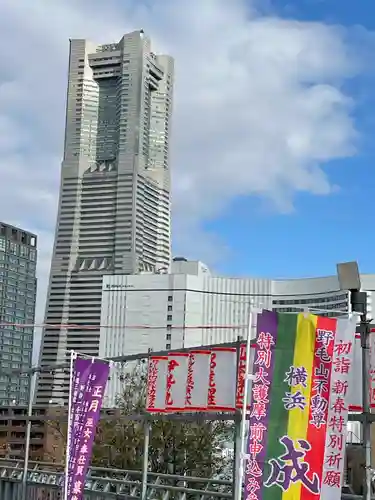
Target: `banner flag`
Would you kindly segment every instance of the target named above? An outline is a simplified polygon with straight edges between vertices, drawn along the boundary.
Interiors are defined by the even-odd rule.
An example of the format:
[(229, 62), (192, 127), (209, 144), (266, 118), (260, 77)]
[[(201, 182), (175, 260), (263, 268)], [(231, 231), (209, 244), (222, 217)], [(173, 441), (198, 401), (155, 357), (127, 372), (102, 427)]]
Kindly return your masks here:
[(71, 404), (69, 415), (69, 429), (70, 445), (67, 451), (69, 460), (68, 467), (68, 481), (67, 496), (66, 500), (83, 500), (86, 478), (91, 459), (92, 450), (97, 426), (100, 418), (100, 412), (104, 394), (109, 375), (109, 363), (96, 359), (83, 359), (78, 357), (74, 360), (71, 389), (72, 393)]
[(208, 391), (207, 390), (209, 378), (211, 350), (196, 350), (189, 353), (188, 369), (186, 389), (185, 400), (185, 411), (206, 411), (207, 409)]
[(245, 480), (245, 500), (340, 500), (343, 475), (346, 427), (348, 410), (348, 389), (355, 334), (355, 320), (325, 318), (306, 313), (292, 314), (263, 311), (258, 317), (257, 336), (253, 369), (252, 402), (249, 420), (249, 429), (246, 455)]
[(166, 383), (166, 392), (165, 411), (169, 412), (184, 411), (185, 409), (186, 386), (187, 382), (188, 371), (189, 353), (171, 353), (168, 357), (167, 382)]
[(237, 353), (236, 348), (222, 348), (218, 347), (211, 350), (208, 395), (208, 409), (211, 411), (234, 411), (235, 407), (236, 380), (237, 370), (236, 362), (237, 360)]
[(72, 471), (75, 465), (76, 454), (80, 433), (82, 432), (84, 416), (84, 408), (83, 408), (85, 401), (84, 396), (91, 377), (91, 371), (92, 363), (91, 359), (75, 358), (73, 367), (72, 384), (71, 388), (72, 394), (72, 401), (69, 418), (70, 426), (69, 464), (68, 475), (68, 488), (72, 487), (71, 486)]
[(321, 493), (322, 498), (341, 500), (341, 489), (343, 481), (343, 473), (345, 458), (345, 448), (347, 431), (348, 415), (348, 400), (347, 395), (350, 382), (350, 372), (352, 363), (353, 343), (353, 327), (349, 321), (342, 320), (337, 322), (337, 325), (332, 358), (332, 371), (330, 384), (331, 388), (328, 407), (328, 418), (327, 423), (328, 427), (326, 435), (325, 450), (323, 464), (323, 478)]
[(167, 382), (168, 360), (168, 356), (152, 356), (149, 358), (147, 387), (147, 396), (146, 411), (161, 413), (165, 411), (166, 390)]

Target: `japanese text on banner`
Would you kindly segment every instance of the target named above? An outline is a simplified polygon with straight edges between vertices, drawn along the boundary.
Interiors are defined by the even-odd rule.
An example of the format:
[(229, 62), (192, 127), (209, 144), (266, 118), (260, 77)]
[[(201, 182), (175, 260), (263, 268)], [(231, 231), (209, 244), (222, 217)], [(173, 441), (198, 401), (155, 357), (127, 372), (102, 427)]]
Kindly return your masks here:
[(259, 500), (263, 481), (263, 475), (266, 452), (266, 441), (268, 425), (268, 414), (270, 399), (270, 386), (272, 378), (273, 362), (273, 353), (276, 342), (276, 325), (271, 316), (271, 322), (265, 313), (258, 315), (256, 348), (255, 346), (253, 370), (254, 377), (252, 385), (252, 402), (249, 419), (249, 428), (246, 459), (245, 474), (245, 489), (244, 496), (245, 500)]
[(338, 500), (340, 498), (342, 485), (345, 454), (346, 426), (347, 426), (349, 402), (347, 397), (352, 359), (354, 338), (352, 338), (350, 329), (347, 328), (337, 332), (333, 355), (331, 383), (331, 391), (329, 404), (326, 445), (323, 468), (323, 480), (322, 495), (326, 494), (333, 498), (333, 490), (335, 490), (335, 494)]
[[(100, 418), (100, 413), (105, 389), (109, 374), (109, 364), (98, 360), (90, 361), (91, 369), (89, 379), (85, 392), (83, 394), (81, 406), (82, 410), (79, 425), (79, 434), (76, 433), (74, 445), (71, 448), (70, 464), (68, 478), (68, 494), (67, 498), (70, 500), (82, 500), (87, 473), (91, 458), (92, 449), (97, 425)], [(74, 425), (72, 417), (75, 412), (74, 406), (70, 416), (71, 426), (71, 430)]]

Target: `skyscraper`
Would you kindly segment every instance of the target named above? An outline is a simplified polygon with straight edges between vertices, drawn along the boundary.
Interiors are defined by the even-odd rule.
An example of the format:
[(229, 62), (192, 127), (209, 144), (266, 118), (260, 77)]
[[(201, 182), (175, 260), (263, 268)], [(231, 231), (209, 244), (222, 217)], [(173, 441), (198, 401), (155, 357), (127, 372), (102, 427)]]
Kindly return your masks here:
[(2, 371), (0, 375), (0, 405), (22, 404), (26, 405), (29, 397), (29, 378), (27, 374), (21, 375), (6, 375), (6, 371), (18, 370), (30, 368), (32, 360), (34, 326), (21, 326), (34, 324), (36, 298), (36, 285), (37, 238), (34, 234), (4, 223), (0, 223), (0, 363)]
[[(59, 325), (60, 328), (44, 328), (41, 352), (41, 364), (48, 365), (68, 359), (68, 351), (72, 349), (96, 356), (99, 350), (102, 275), (136, 273), (141, 270), (170, 266), (170, 201), (169, 140), (173, 85), (173, 59), (165, 55), (155, 55), (151, 50), (150, 41), (141, 30), (127, 34), (116, 44), (97, 45), (85, 40), (70, 40), (70, 48), (64, 156), (62, 164), (59, 206), (46, 309), (45, 323)], [(65, 373), (43, 374), (39, 379), (37, 398), (38, 403), (67, 402), (69, 378)]]

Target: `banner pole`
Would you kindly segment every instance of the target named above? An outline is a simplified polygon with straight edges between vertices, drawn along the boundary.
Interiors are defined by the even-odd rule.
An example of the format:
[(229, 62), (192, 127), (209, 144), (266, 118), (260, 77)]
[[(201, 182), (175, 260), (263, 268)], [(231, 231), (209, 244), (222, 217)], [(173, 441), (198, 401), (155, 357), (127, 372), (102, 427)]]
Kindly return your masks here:
[(37, 372), (30, 375), (29, 382), (30, 386), (29, 389), (29, 395), (28, 410), (27, 414), (28, 418), (26, 430), (26, 434), (25, 453), (23, 473), (22, 480), (22, 500), (27, 500), (27, 488), (28, 470), (30, 449), (31, 429), (31, 421), (33, 410), (33, 404), (34, 394), (36, 383), (36, 378)]
[(251, 304), (249, 304), (248, 325), (246, 347), (246, 366), (244, 384), (244, 389), (242, 409), (240, 432), (240, 455), (239, 459), (235, 485), (235, 491), (234, 500), (241, 500), (242, 492), (245, 461), (246, 441), (246, 424), (247, 408), (249, 381), (250, 358), (252, 327), (252, 320), (253, 312)]
[(142, 481), (141, 500), (146, 500), (147, 492), (148, 469), (149, 450), (150, 428), (150, 423), (145, 419), (144, 426), (144, 447), (143, 456), (142, 477)]
[[(232, 494), (233, 500), (236, 500), (237, 471), (240, 463), (240, 449), (241, 445), (240, 443), (241, 421), (241, 414), (236, 408), (235, 413), (234, 429), (233, 444), (233, 460), (232, 483), (233, 481)], [(241, 337), (239, 336), (237, 337), (236, 356), (236, 374), (237, 378), (236, 389), (236, 395), (237, 393), (238, 379), (240, 366), (241, 342)]]
[(65, 463), (64, 494), (63, 499), (68, 500), (68, 485), (69, 465), (70, 459), (71, 437), (71, 421), (72, 413), (73, 391), (73, 377), (74, 365), (75, 353), (72, 349), (70, 352), (70, 359), (69, 388), (68, 411), (67, 436), (65, 459)]

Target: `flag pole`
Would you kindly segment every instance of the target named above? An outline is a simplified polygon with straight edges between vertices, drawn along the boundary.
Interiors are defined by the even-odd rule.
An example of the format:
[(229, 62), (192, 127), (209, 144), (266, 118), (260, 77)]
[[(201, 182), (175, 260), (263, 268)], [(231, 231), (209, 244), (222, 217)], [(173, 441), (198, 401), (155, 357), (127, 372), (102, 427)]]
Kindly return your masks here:
[(246, 451), (246, 433), (247, 407), (249, 387), (249, 378), (253, 376), (249, 374), (250, 369), (251, 349), (252, 325), (253, 309), (251, 304), (249, 304), (248, 323), (246, 347), (246, 368), (245, 373), (241, 420), (240, 433), (240, 458), (238, 462), (238, 468), (236, 476), (234, 500), (241, 500), (243, 484), (244, 471)]
[(71, 420), (72, 416), (73, 389), (73, 379), (74, 365), (74, 361), (76, 357), (76, 353), (71, 349), (70, 354), (69, 390), (68, 409), (67, 439), (66, 446), (65, 459), (64, 490), (64, 494), (63, 499), (68, 500), (68, 488), (69, 478), (68, 480), (69, 473), (69, 469), (71, 441), (71, 432), (72, 424)]

